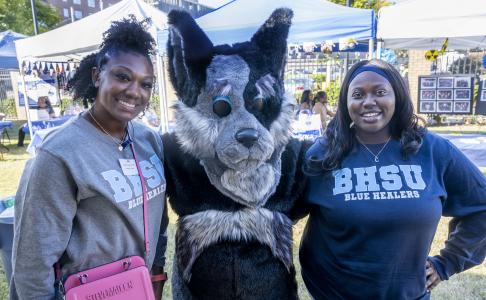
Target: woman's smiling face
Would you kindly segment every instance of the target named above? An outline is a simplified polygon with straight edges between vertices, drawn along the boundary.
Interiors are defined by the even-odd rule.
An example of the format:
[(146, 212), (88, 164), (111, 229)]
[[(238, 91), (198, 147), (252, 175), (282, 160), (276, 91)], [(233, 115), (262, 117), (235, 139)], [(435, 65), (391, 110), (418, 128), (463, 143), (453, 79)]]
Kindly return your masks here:
[(95, 85), (98, 89), (96, 100), (96, 104), (108, 119), (116, 120), (124, 123), (130, 121), (141, 113), (147, 105), (150, 98), (154, 80), (154, 74), (152, 65), (146, 57), (135, 53), (128, 52), (121, 52), (111, 57), (105, 65), (103, 65), (99, 73), (95, 71), (94, 76)]
[(390, 123), (395, 111), (395, 94), (389, 81), (384, 77), (372, 71), (364, 71), (356, 76), (351, 82), (348, 89), (347, 98), (347, 106), (350, 118), (354, 123), (357, 134), (362, 141), (366, 143), (373, 141), (383, 142), (387, 140), (390, 135)]

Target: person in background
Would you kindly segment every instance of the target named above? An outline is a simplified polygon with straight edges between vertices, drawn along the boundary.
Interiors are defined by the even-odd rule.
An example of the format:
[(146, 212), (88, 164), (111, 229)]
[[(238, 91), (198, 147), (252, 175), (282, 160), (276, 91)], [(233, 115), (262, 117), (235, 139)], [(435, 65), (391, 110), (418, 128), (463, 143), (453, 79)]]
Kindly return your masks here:
[[(45, 97), (39, 97), (38, 104), (40, 108), (41, 104), (46, 108), (44, 109), (37, 109), (38, 119), (44, 119), (56, 118), (56, 115), (54, 110), (52, 106), (48, 96), (43, 96)], [(48, 116), (48, 118), (45, 118), (43, 115), (42, 118), (41, 118), (41, 114), (44, 114), (44, 112), (47, 112)]]
[[(486, 253), (486, 178), (468, 158), (446, 139), (425, 130), (418, 123), (407, 87), (397, 70), (380, 59), (356, 63), (345, 76), (340, 93), (337, 113), (327, 128), (324, 137), (316, 141), (306, 155), (306, 172), (309, 177), (305, 200), (311, 212), (302, 238), (299, 255), (305, 284), (314, 299), (430, 299), (430, 292), (441, 282), (460, 272), (482, 263)], [(451, 217), (448, 239), (438, 255), (430, 257), (429, 252), (441, 216)]]
[(323, 91), (319, 91), (318, 93), (317, 91), (315, 98), (314, 97), (315, 103), (313, 109), (313, 113), (318, 114), (320, 115), (322, 130), (326, 130), (325, 129), (327, 125), (327, 116), (333, 117), (335, 115), (330, 109), (328, 106), (327, 94)]
[[(104, 34), (99, 51), (86, 57), (81, 63), (73, 79), (74, 99), (87, 99), (91, 104), (90, 109), (73, 118), (67, 123), (47, 136), (34, 158), (27, 163), (20, 182), (15, 201), (14, 241), (12, 253), (13, 273), (10, 289), (10, 299), (62, 299), (59, 290), (59, 280), (63, 281), (70, 275), (136, 255), (145, 258), (143, 198), (142, 175), (146, 184), (148, 229), (148, 240), (150, 251), (146, 258), (147, 267), (152, 273), (153, 288), (157, 299), (161, 300), (163, 287), (166, 240), (165, 234), (168, 222), (165, 200), (165, 179), (163, 165), (163, 145), (159, 135), (145, 126), (133, 121), (149, 103), (155, 78), (151, 57), (154, 53), (155, 42), (147, 30), (146, 21), (139, 22), (133, 17), (114, 22)], [(136, 170), (136, 156), (140, 162), (141, 175)], [(60, 279), (53, 266), (60, 263)]]
[[(51, 118), (55, 118), (56, 116), (48, 97), (46, 96), (42, 96), (38, 98), (37, 109), (37, 120), (47, 120)], [(18, 141), (17, 146), (19, 147), (23, 147), (26, 133), (23, 130), (25, 126), (23, 126), (19, 128), (18, 135)]]
[(298, 114), (299, 113), (304, 113), (311, 114), (312, 112), (313, 99), (313, 95), (311, 90), (304, 90), (301, 96), (301, 97)]

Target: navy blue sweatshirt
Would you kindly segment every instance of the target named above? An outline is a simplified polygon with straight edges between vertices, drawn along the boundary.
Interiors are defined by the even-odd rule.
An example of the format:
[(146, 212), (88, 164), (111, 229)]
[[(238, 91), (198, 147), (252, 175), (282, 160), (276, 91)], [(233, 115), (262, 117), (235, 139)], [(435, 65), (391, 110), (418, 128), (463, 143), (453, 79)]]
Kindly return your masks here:
[[(486, 249), (486, 178), (456, 147), (446, 140), (428, 132), (418, 153), (405, 159), (401, 158), (399, 142), (391, 140), (379, 157), (379, 162), (374, 162), (374, 157), (361, 145), (357, 145), (343, 161), (338, 169), (310, 178), (306, 196), (306, 200), (312, 208), (301, 243), (300, 256), (303, 280), (314, 299), (430, 299), (426, 289), (425, 265), (438, 223), (442, 215), (455, 217), (450, 224), (451, 234), (439, 256), (430, 258), (443, 281), (452, 275), (479, 264), (484, 260)], [(307, 153), (306, 157), (323, 157), (326, 142), (321, 139), (316, 142)], [(384, 144), (367, 146), (376, 154)]]

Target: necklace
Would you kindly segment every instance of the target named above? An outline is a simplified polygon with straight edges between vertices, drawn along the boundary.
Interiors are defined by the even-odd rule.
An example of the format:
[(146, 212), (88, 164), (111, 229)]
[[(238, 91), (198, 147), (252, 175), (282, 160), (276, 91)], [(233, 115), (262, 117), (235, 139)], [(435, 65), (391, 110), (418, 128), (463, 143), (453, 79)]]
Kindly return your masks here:
[(372, 151), (363, 143), (361, 141), (356, 134), (356, 138), (361, 145), (369, 152), (373, 155), (374, 159), (374, 160), (377, 164), (379, 161), (379, 156), (381, 153), (385, 148), (391, 139), (391, 136), (389, 137), (383, 146), (377, 154), (376, 154)]
[(123, 150), (123, 146), (122, 145), (127, 136), (127, 132), (125, 129), (125, 134), (122, 140), (120, 140), (112, 136), (96, 119), (93, 115), (91, 111), (91, 109), (89, 109), (88, 112), (91, 117), (101, 130), (113, 140), (118, 146), (118, 150), (121, 151)]

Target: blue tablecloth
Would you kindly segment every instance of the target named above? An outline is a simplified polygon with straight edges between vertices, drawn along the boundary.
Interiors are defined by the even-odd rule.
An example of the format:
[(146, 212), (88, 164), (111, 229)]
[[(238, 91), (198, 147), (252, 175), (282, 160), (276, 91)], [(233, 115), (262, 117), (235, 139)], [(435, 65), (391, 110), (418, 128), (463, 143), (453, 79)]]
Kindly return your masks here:
[[(32, 121), (32, 132), (34, 133), (38, 130), (43, 129), (60, 126), (61, 125), (68, 121), (72, 116), (62, 116), (64, 117), (55, 118), (47, 120), (44, 120)], [(29, 132), (28, 123), (24, 123), (22, 129), (24, 133), (29, 134)]]
[(0, 121), (0, 131), (1, 133), (3, 129), (8, 128), (12, 128), (13, 124), (13, 122), (11, 121)]
[(14, 195), (0, 200), (0, 255), (3, 263), (3, 267), (5, 271), (6, 275), (7, 283), (9, 283), (11, 278), (12, 270), (12, 266), (11, 259), (12, 255), (13, 233), (14, 209)]

